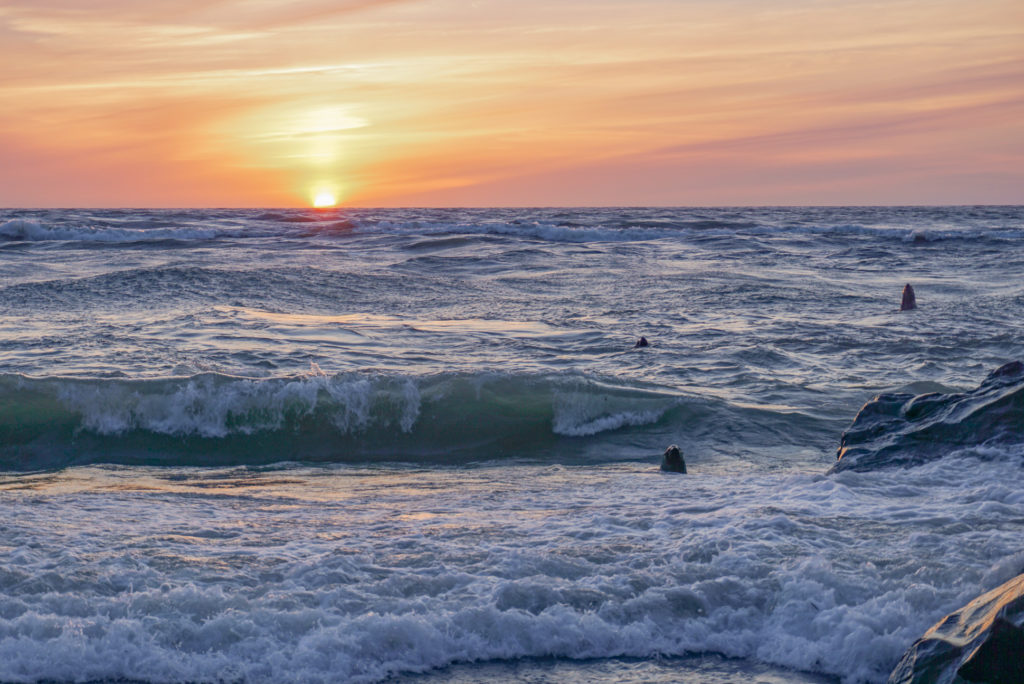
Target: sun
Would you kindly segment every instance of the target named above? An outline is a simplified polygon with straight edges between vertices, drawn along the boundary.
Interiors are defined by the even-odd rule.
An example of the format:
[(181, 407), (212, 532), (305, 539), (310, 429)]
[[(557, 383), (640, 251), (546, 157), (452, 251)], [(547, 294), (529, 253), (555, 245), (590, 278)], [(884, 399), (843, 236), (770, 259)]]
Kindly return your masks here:
[(313, 198), (313, 206), (316, 208), (325, 208), (334, 207), (337, 203), (335, 195), (328, 191), (318, 191)]

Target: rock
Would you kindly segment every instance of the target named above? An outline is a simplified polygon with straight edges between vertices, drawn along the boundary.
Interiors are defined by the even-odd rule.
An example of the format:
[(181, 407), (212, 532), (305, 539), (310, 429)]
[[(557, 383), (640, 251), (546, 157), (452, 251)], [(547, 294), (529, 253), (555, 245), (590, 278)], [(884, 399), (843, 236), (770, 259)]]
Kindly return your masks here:
[(830, 473), (848, 469), (865, 470), (894, 465), (909, 466), (939, 458), (958, 448), (983, 444), (1024, 442), (1024, 364), (1017, 361), (1005, 365), (991, 373), (978, 388), (964, 393), (898, 394), (882, 394), (865, 404), (847, 430), (843, 432), (836, 462)]
[(634, 347), (635, 348), (649, 347), (649, 344), (645, 337), (641, 336), (635, 344)]
[(945, 617), (909, 648), (890, 676), (888, 684), (960, 684), (964, 682), (984, 682), (988, 684), (1024, 684), (1024, 578), (1024, 574), (975, 599), (959, 610)]
[(686, 465), (679, 447), (673, 444), (666, 449), (663, 456), (663, 460), (660, 467), (662, 471), (683, 473), (687, 473)]

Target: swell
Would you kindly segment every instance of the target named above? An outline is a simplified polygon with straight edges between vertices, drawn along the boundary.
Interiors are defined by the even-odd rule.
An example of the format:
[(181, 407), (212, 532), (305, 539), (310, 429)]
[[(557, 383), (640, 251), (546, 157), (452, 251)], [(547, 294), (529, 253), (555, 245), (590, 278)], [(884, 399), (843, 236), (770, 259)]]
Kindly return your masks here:
[(192, 377), (149, 380), (0, 377), (0, 467), (19, 470), (59, 467), (70, 464), (104, 462), (179, 465), (214, 465), (286, 461), (440, 460), (451, 461), (539, 453), (565, 439), (586, 437), (610, 430), (656, 422), (676, 403), (676, 398), (653, 391), (608, 384), (585, 378), (561, 378), (454, 375), (416, 378), (359, 375), (321, 375), (259, 380), (204, 373)]
[(94, 275), (62, 277), (0, 285), (0, 311), (22, 316), (27, 311), (74, 311), (89, 309), (137, 310), (142, 302), (149, 306), (181, 305), (186, 302), (244, 302), (272, 310), (319, 305), (335, 310), (337, 303), (336, 291), (343, 288), (351, 298), (364, 297), (372, 300), (377, 290), (396, 286), (400, 276), (380, 275), (370, 280), (357, 273), (337, 272), (315, 267), (276, 267), (247, 270), (243, 264), (228, 267), (193, 265), (163, 265), (132, 268)]
[(682, 395), (657, 386), (633, 386), (589, 375), (442, 374), (414, 377), (357, 373), (252, 379), (209, 373), (186, 377), (137, 380), (118, 378), (34, 378), (17, 375), (0, 375), (0, 470), (41, 470), (91, 463), (206, 466), (263, 464), (287, 461), (356, 463), (390, 461), (450, 464), (507, 459), (580, 463), (654, 458), (673, 440), (710, 458), (714, 451), (737, 453), (746, 440), (753, 444), (792, 443), (795, 434), (806, 440), (824, 432), (821, 421), (804, 415), (733, 406), (721, 400)]
[(571, 213), (549, 210), (387, 210), (347, 209), (331, 211), (286, 210), (266, 211), (247, 210), (136, 211), (111, 216), (85, 212), (24, 212), (0, 218), (0, 242), (82, 242), (96, 244), (183, 242), (264, 238), (281, 239), (346, 239), (353, 234), (421, 235), (472, 235), (525, 238), (551, 242), (611, 242), (653, 240), (678, 237), (783, 236), (858, 237), (888, 241), (919, 243), (972, 240), (1016, 241), (1024, 237), (1019, 210), (1012, 207), (988, 207), (981, 211), (964, 208), (922, 208), (903, 211), (893, 208), (788, 209), (784, 208), (718, 209), (692, 209), (578, 210)]

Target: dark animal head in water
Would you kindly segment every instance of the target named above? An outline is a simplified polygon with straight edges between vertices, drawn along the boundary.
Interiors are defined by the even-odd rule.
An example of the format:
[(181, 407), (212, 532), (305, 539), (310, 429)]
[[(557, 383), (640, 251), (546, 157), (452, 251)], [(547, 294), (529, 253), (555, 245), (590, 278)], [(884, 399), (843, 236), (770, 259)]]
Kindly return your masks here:
[(916, 299), (913, 287), (908, 283), (903, 290), (900, 310), (903, 311), (911, 310), (916, 308)]
[(634, 348), (644, 347), (648, 347), (650, 345), (649, 344), (645, 337), (640, 337), (639, 339), (634, 346)]
[(661, 466), (661, 470), (669, 472), (687, 473), (686, 465), (679, 447), (673, 444), (666, 449)]

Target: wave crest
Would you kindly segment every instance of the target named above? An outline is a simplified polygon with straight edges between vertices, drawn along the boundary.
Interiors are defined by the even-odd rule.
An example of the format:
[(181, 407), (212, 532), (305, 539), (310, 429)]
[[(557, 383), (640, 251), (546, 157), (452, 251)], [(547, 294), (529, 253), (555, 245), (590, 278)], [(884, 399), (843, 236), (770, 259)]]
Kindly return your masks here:
[(0, 468), (33, 469), (97, 462), (210, 465), (298, 460), (435, 459), (473, 460), (526, 455), (548, 450), (565, 437), (583, 437), (658, 421), (679, 399), (661, 392), (608, 383), (581, 376), (438, 375), (418, 378), (353, 374), (326, 375), (318, 372), (296, 378), (249, 379), (210, 373), (188, 377), (144, 380), (0, 377)]

